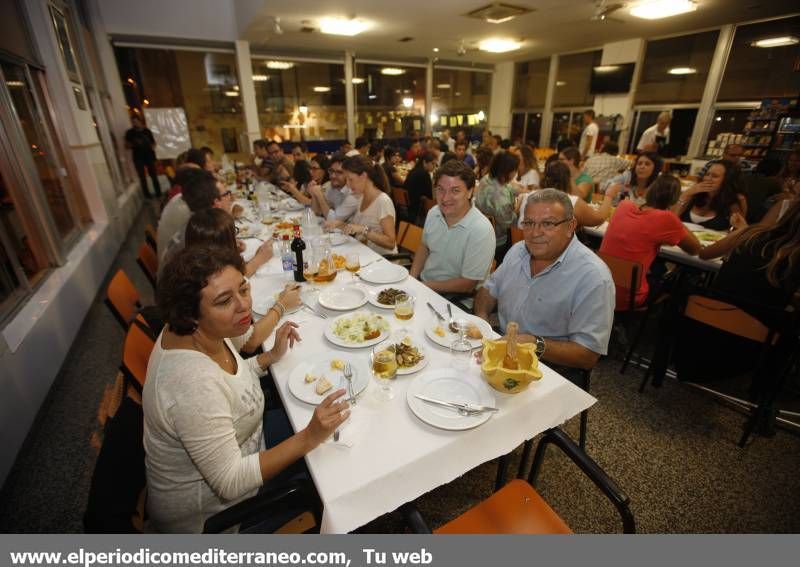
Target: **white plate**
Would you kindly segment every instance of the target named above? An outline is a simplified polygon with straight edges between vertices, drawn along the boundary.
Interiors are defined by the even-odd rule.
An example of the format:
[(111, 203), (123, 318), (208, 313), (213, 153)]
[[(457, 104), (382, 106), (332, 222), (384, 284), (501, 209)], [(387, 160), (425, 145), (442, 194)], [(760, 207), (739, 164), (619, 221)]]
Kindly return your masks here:
[(285, 210), (290, 211), (299, 211), (305, 209), (304, 205), (300, 203), (293, 198), (283, 200), (281, 204), (282, 204)]
[(349, 285), (351, 286), (341, 286), (326, 289), (319, 294), (318, 301), (321, 306), (332, 310), (347, 311), (359, 308), (367, 302), (367, 292), (358, 286)]
[(340, 232), (331, 232), (330, 235), (330, 241), (332, 246), (339, 246), (344, 244), (348, 242), (349, 238), (345, 235)]
[(415, 295), (410, 290), (405, 287), (396, 285), (390, 286), (381, 286), (380, 288), (374, 289), (369, 290), (368, 300), (370, 304), (379, 308), (393, 310), (395, 305), (388, 305), (378, 302), (378, 297), (379, 293), (385, 289), (392, 288), (400, 290), (406, 293), (411, 296)]
[[(251, 308), (253, 312), (261, 316), (265, 316), (269, 310), (276, 302), (280, 292), (276, 292), (271, 296), (265, 296), (253, 297), (252, 308)], [(303, 307), (301, 305), (294, 308), (285, 310), (287, 314), (297, 313)], [(308, 300), (305, 293), (301, 292), (301, 296), (303, 300), (308, 302)]]
[[(342, 319), (353, 317), (359, 313), (365, 313), (374, 316), (379, 316), (372, 313), (366, 312), (355, 312), (341, 315), (328, 323), (325, 328), (324, 333), (325, 338), (335, 345), (346, 348), (361, 348), (370, 347), (383, 341), (390, 335), (392, 329), (383, 330), (378, 337), (359, 343), (348, 342), (338, 336), (334, 332), (334, 328), (337, 322)], [(388, 323), (388, 319), (384, 317), (384, 320)]]
[(408, 275), (408, 270), (402, 266), (388, 262), (389, 261), (380, 260), (360, 270), (359, 275), (361, 279), (369, 283), (378, 284), (386, 284), (398, 282), (404, 280)]
[[(331, 368), (331, 361), (337, 358), (347, 362), (343, 357), (325, 355), (315, 357), (300, 363), (291, 371), (288, 382), (290, 392), (298, 399), (309, 404), (318, 405), (327, 395), (340, 388), (347, 388), (347, 380), (343, 378), (342, 371)], [(363, 362), (357, 363), (350, 360), (353, 373), (353, 389), (356, 396), (366, 388), (369, 382), (370, 374), (367, 368)], [(312, 374), (316, 376), (324, 375), (334, 386), (323, 395), (318, 395), (315, 390), (317, 382), (305, 383), (305, 374)]]
[(476, 415), (462, 416), (457, 410), (424, 402), (414, 396), (418, 394), (443, 401), (464, 402), (489, 406), (495, 406), (495, 397), (488, 385), (476, 374), (459, 372), (449, 368), (441, 368), (427, 371), (416, 378), (409, 384), (406, 397), (409, 408), (421, 420), (435, 427), (448, 430), (462, 430), (474, 428), (489, 420), (493, 412), (484, 412)]
[[(439, 345), (449, 349), (451, 345), (459, 336), (459, 334), (451, 332), (446, 321), (442, 325), (437, 318), (431, 318), (425, 326), (425, 334), (430, 340)], [(494, 335), (490, 324), (481, 318), (467, 315), (460, 317), (456, 316), (455, 319), (462, 318), (471, 323), (475, 323), (483, 335), (483, 338), (490, 338)], [(482, 339), (471, 339), (466, 337), (473, 349), (482, 346)], [(434, 327), (441, 326), (445, 331), (445, 336), (441, 337), (434, 332)], [(435, 305), (441, 312), (446, 312), (446, 309), (441, 309)]]
[(426, 367), (430, 359), (430, 354), (424, 347), (421, 340), (411, 335), (412, 342), (412, 346), (417, 348), (421, 355), (423, 356), (422, 360), (412, 367), (400, 367), (398, 364), (397, 373), (399, 375), (409, 375), (417, 372)]

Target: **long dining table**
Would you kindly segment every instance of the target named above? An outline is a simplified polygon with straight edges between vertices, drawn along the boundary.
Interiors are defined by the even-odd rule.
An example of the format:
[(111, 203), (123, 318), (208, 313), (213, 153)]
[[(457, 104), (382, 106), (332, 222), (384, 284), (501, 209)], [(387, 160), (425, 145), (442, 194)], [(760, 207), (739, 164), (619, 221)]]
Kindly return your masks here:
[[(472, 358), (466, 369), (455, 371), (450, 349), (438, 345), (425, 336), (425, 328), (437, 325), (436, 319), (426, 306), (427, 301), (441, 312), (446, 312), (447, 301), (411, 276), (396, 284), (373, 285), (343, 270), (332, 283), (320, 285), (303, 283), (303, 297), (308, 306), (284, 317), (296, 323), (302, 340), (270, 369), (293, 429), (298, 432), (309, 423), (315, 406), (296, 397), (289, 386), (293, 371), (312, 360), (327, 357), (349, 362), (355, 370), (369, 376), (369, 383), (351, 407), (351, 416), (341, 429), (338, 442), (331, 438), (306, 455), (306, 462), (324, 507), (321, 528), (321, 533), (348, 533), (487, 462), (508, 453), (527, 440), (548, 429), (559, 425), (593, 405), (596, 399), (542, 363), (538, 365), (544, 375), (521, 393), (511, 395), (492, 390), (482, 379), (479, 364)], [(368, 303), (357, 310), (383, 315), (393, 331), (403, 328), (427, 359), (427, 365), (414, 374), (399, 376), (391, 382), (396, 396), (390, 402), (379, 399), (380, 386), (369, 373), (370, 348), (352, 348), (335, 345), (324, 336), (326, 326), (344, 312), (322, 307), (318, 300), (320, 292), (335, 286), (357, 286), (367, 294), (375, 294), (381, 289), (394, 286), (409, 290), (416, 300), (415, 314), (410, 320), (396, 320), (392, 311)], [(411, 408), (406, 395), (415, 382), (444, 368), (458, 379), (482, 385), (499, 410), (478, 426), (461, 430), (448, 430), (430, 424), (417, 417)], [(250, 278), (254, 306), (268, 302), (291, 280), (290, 273), (285, 273), (278, 253)], [(388, 261), (355, 239), (348, 237), (332, 251), (338, 255), (358, 254), (361, 266)], [(260, 241), (250, 237), (244, 257), (252, 253)], [(454, 317), (473, 317), (451, 304)], [(263, 348), (271, 348), (275, 336), (269, 336)], [(346, 387), (346, 381), (339, 380), (334, 386)], [(332, 380), (336, 381), (337, 372), (331, 371)]]

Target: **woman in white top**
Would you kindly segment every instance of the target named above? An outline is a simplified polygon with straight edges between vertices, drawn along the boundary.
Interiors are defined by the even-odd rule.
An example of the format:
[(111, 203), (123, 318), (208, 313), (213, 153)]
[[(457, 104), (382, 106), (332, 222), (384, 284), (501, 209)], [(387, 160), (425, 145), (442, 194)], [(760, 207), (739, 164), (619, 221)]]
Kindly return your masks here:
[(271, 350), (246, 360), (240, 357), (238, 350), (252, 332), (250, 287), (243, 274), (244, 268), (240, 255), (230, 248), (187, 248), (175, 256), (159, 281), (157, 297), (166, 325), (156, 342), (149, 361), (143, 398), (149, 529), (161, 532), (200, 532), (208, 517), (256, 493), (263, 484), (297, 461), (327, 438), (349, 415), (346, 402), (336, 402), (345, 393), (342, 388), (328, 396), (316, 409), (306, 428), (267, 449), (262, 432), (264, 400), (258, 377), (300, 339), (292, 322), (284, 323), (276, 332), (275, 345)]
[(540, 175), (537, 160), (535, 156), (534, 149), (529, 145), (522, 145), (520, 148), (520, 163), (518, 169), (516, 184), (520, 186), (520, 191), (525, 193), (538, 189), (540, 182)]
[(397, 252), (395, 225), (396, 212), (392, 201), (388, 194), (388, 182), (382, 167), (359, 155), (347, 158), (342, 164), (349, 187), (354, 195), (362, 197), (359, 207), (349, 224), (344, 226), (344, 232), (357, 237), (369, 247), (380, 254), (392, 254)]

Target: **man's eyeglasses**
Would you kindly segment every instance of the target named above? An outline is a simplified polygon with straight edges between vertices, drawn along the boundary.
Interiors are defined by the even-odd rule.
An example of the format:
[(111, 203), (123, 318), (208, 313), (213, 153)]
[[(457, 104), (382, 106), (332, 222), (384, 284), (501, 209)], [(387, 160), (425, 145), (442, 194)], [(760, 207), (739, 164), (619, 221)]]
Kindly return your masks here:
[(232, 195), (232, 190), (227, 190), (225, 191), (219, 195), (219, 198), (222, 199), (229, 197)]
[(529, 219), (523, 220), (520, 224), (523, 230), (530, 230), (538, 225), (541, 229), (546, 232), (553, 231), (557, 227), (562, 224), (573, 219), (570, 218), (566, 218), (560, 221), (550, 220), (545, 220), (537, 222)]

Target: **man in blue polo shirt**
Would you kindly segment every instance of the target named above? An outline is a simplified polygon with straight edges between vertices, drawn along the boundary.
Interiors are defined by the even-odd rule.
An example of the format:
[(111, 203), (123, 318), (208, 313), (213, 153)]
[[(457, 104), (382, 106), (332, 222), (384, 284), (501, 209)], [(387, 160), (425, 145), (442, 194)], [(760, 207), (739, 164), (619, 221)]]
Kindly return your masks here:
[(496, 306), (502, 330), (511, 321), (516, 321), (520, 328), (520, 342), (535, 342), (537, 355), (549, 364), (569, 368), (592, 369), (601, 355), (606, 354), (613, 321), (615, 302), (615, 287), (610, 273), (604, 262), (574, 237), (576, 222), (571, 201), (565, 193), (552, 189), (545, 189), (529, 195), (521, 224), (525, 238), (510, 249), (498, 270), (492, 274), (475, 298), (475, 313), (486, 320)]
[(442, 165), (434, 176), (434, 193), (437, 203), (428, 213), (425, 223), (422, 242), (415, 254), (411, 270), (411, 276), (418, 278), (430, 288), (440, 293), (470, 293), (488, 276), (495, 249), (495, 235), (490, 221), (477, 209), (470, 205), (475, 185), (475, 174), (463, 161), (451, 160)]

